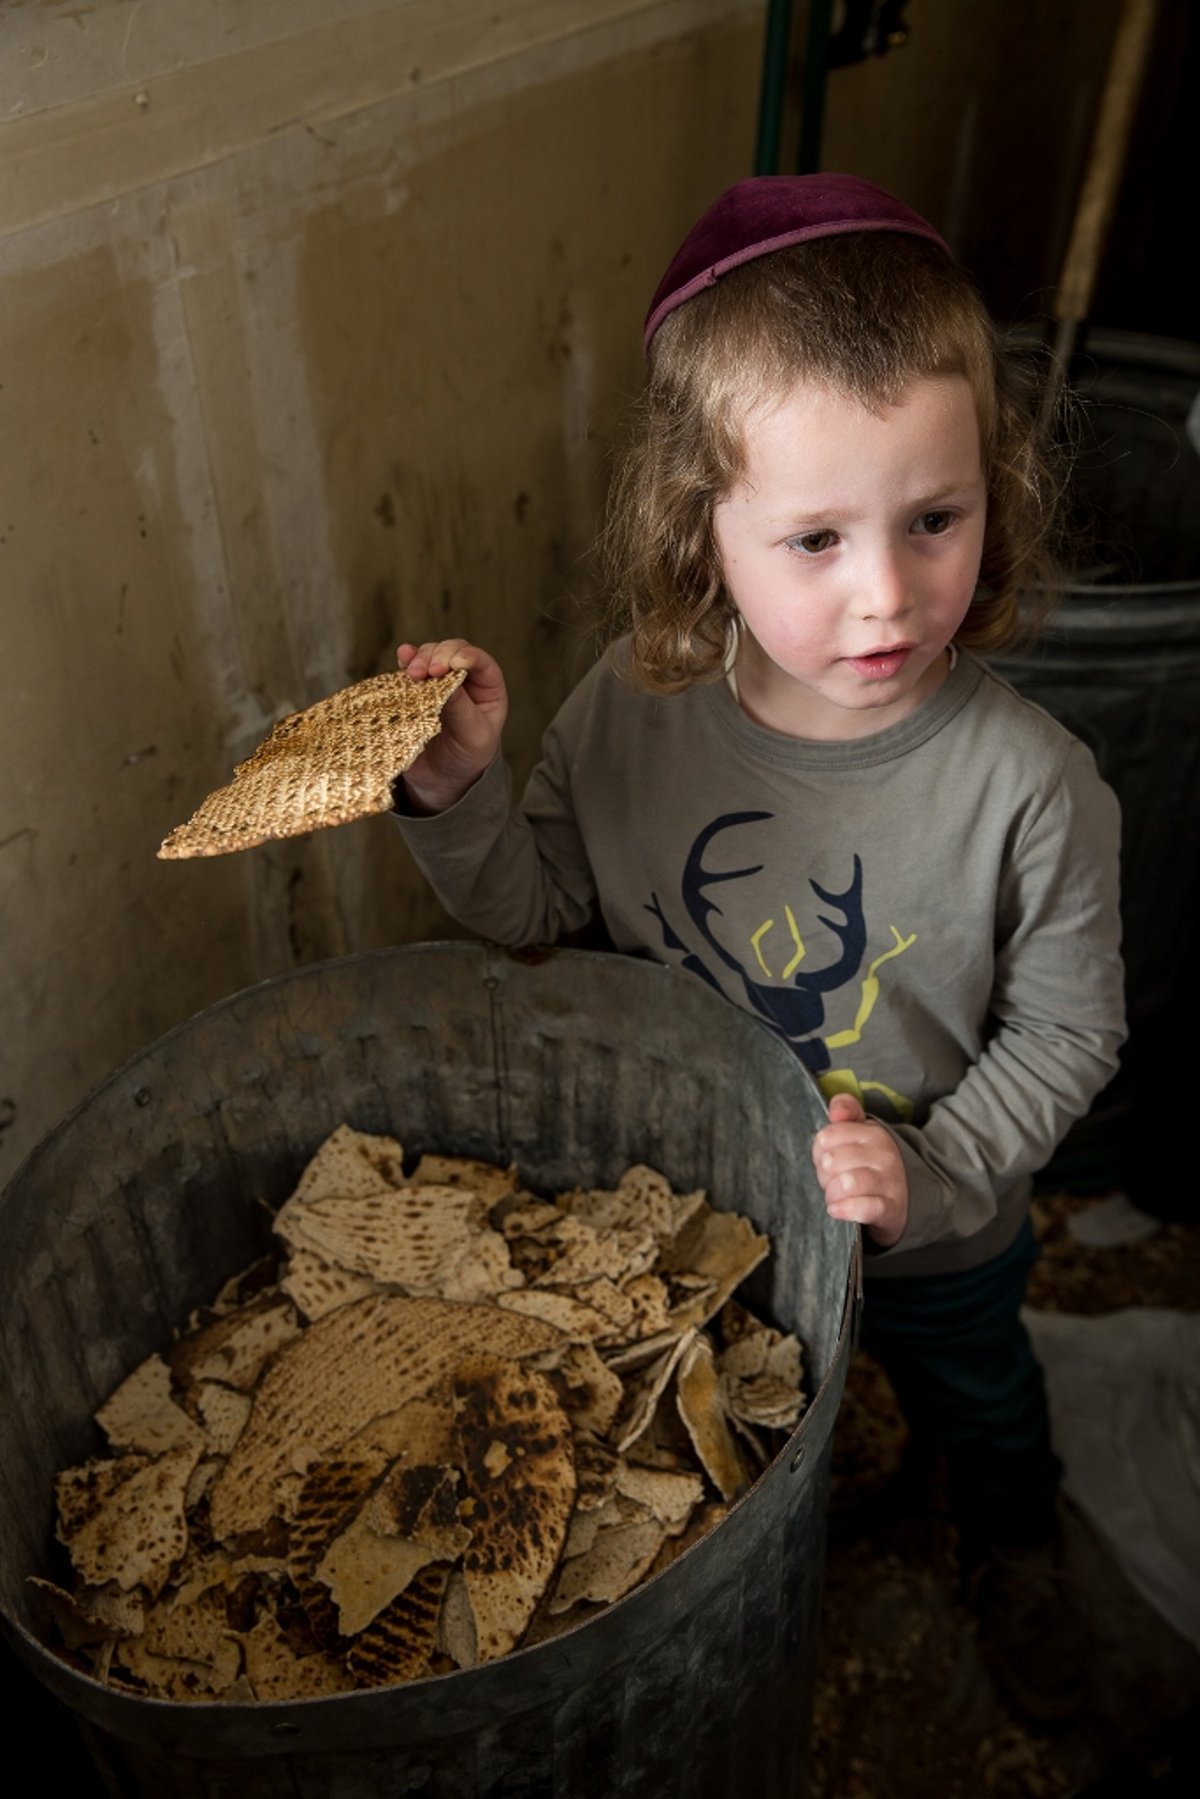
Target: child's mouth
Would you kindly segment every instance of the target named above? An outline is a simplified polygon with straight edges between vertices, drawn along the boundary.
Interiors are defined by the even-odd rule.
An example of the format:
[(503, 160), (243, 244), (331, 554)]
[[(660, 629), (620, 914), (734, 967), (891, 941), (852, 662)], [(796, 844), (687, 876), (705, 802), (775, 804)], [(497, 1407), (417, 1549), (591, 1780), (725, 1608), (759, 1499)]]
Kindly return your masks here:
[(890, 649), (871, 652), (863, 656), (846, 658), (847, 664), (859, 675), (869, 680), (884, 680), (898, 674), (911, 654), (911, 646), (905, 645)]

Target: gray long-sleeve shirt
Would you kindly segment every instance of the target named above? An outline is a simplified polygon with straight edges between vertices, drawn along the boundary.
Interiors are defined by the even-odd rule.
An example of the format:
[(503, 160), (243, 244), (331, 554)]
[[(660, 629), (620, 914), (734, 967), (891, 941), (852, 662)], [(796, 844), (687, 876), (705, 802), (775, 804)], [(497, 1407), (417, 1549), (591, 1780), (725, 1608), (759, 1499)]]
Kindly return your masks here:
[(399, 821), (415, 857), (449, 912), (480, 936), (511, 944), (553, 941), (600, 911), (616, 949), (683, 966), (784, 1037), (827, 1092), (850, 1090), (897, 1135), (910, 1181), (909, 1223), (899, 1245), (868, 1260), (872, 1276), (938, 1272), (980, 1264), (1011, 1242), (1027, 1205), (1033, 1175), (1115, 1072), (1124, 1023), (1118, 894), (1119, 809), (1085, 745), (965, 653), (937, 692), (912, 715), (866, 739), (822, 743), (783, 736), (753, 723), (724, 682), (667, 697), (647, 696), (622, 676), (619, 645), (585, 677), (550, 726), (520, 808), (512, 805), (505, 766), (498, 760), (455, 807), (436, 817)]

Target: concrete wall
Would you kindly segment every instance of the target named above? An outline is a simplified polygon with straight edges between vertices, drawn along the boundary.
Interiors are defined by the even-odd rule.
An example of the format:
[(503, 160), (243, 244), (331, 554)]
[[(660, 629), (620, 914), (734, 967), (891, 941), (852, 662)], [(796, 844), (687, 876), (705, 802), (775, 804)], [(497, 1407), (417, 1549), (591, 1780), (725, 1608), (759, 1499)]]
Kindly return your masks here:
[[(157, 844), (284, 714), (392, 663), (395, 641), (452, 626), (487, 642), (506, 662), (516, 696), (509, 748), (519, 780), (548, 716), (586, 661), (591, 543), (617, 422), (639, 379), (638, 324), (662, 266), (700, 207), (752, 165), (764, 6), (742, 0), (97, 0), (8, 0), (0, 9), (0, 555), (2, 578), (0, 861), (0, 1177), (111, 1068), (193, 1011), (296, 962), (450, 931), (383, 819), (208, 862), (158, 863)], [(889, 183), (940, 222), (1007, 310), (1043, 305), (1061, 254), (1116, 5), (913, 0), (910, 44), (831, 77), (824, 161)]]

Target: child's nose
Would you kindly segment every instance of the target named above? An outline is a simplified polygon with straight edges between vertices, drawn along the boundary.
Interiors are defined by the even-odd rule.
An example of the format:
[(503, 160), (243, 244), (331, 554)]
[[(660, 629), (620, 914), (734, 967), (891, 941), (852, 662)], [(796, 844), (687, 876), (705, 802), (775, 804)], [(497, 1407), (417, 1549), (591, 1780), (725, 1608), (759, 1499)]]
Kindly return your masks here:
[(898, 617), (907, 611), (911, 602), (907, 573), (902, 557), (893, 551), (884, 551), (876, 557), (867, 573), (867, 580), (863, 600), (864, 617), (882, 619)]

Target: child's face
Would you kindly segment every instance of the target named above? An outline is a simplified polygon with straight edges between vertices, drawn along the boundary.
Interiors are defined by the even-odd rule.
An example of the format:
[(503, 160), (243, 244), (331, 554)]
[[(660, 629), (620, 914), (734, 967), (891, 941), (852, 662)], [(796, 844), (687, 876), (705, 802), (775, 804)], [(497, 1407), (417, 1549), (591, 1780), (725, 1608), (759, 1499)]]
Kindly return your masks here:
[(745, 425), (746, 464), (743, 477), (714, 510), (714, 530), (726, 586), (745, 626), (737, 663), (739, 699), (751, 716), (780, 732), (812, 738), (847, 739), (873, 734), (909, 714), (939, 685), (950, 669), (945, 651), (964, 619), (977, 582), (986, 520), (986, 495), (975, 406), (967, 380), (957, 376), (914, 380), (895, 404), (874, 410), (831, 390), (802, 382), (784, 400), (751, 410)]

